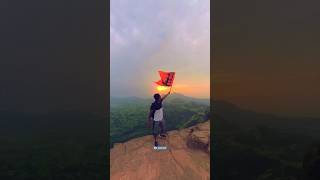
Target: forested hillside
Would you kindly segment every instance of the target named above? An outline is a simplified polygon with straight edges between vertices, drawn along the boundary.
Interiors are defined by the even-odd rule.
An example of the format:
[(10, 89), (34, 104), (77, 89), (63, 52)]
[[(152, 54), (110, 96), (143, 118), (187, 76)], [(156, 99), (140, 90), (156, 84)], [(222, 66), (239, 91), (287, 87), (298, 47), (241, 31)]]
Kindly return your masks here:
[[(227, 180), (304, 180), (308, 179), (307, 174), (308, 171), (320, 172), (319, 170), (312, 170), (316, 165), (306, 166), (306, 162), (314, 163), (316, 156), (312, 157), (307, 156), (316, 148), (320, 146), (320, 119), (303, 117), (299, 118), (291, 118), (275, 116), (270, 114), (256, 112), (242, 109), (232, 104), (225, 102), (214, 102), (215, 111), (212, 118), (214, 126), (213, 133), (214, 144), (212, 148), (215, 161), (214, 162), (215, 171), (214, 175), (216, 179)], [(319, 159), (317, 167), (319, 167)]]
[[(126, 98), (111, 98), (110, 121), (110, 129), (111, 143), (119, 142), (123, 142), (129, 139), (149, 134), (151, 134), (151, 129), (147, 127), (147, 119), (151, 103), (153, 102), (153, 99), (146, 99), (131, 97)], [(208, 120), (209, 112), (209, 100), (192, 98), (178, 94), (172, 94), (163, 102), (164, 112), (165, 121), (167, 130), (179, 129), (191, 126), (203, 121)]]

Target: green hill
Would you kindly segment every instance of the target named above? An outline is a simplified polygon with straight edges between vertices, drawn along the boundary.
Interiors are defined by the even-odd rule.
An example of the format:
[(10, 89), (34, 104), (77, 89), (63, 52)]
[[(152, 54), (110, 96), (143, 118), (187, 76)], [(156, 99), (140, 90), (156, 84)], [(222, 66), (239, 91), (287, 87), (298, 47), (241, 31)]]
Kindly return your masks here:
[(307, 180), (304, 164), (304, 160), (309, 151), (319, 144), (320, 140), (320, 119), (304, 117), (294, 118), (276, 116), (271, 114), (261, 113), (243, 109), (227, 102), (219, 101), (221, 102), (214, 102), (214, 111), (212, 119), (214, 124), (213, 135), (214, 142), (213, 147), (215, 179), (242, 180)]
[[(123, 142), (129, 139), (150, 134), (151, 134), (151, 129), (147, 127), (147, 119), (150, 107), (150, 106), (153, 101), (152, 99), (147, 99), (132, 97), (128, 97), (126, 98), (111, 98), (110, 119), (110, 128), (111, 144), (118, 142)], [(178, 94), (172, 94), (163, 103), (166, 128), (168, 130), (178, 129), (188, 127), (204, 121), (208, 119), (209, 111), (209, 100), (192, 98)]]

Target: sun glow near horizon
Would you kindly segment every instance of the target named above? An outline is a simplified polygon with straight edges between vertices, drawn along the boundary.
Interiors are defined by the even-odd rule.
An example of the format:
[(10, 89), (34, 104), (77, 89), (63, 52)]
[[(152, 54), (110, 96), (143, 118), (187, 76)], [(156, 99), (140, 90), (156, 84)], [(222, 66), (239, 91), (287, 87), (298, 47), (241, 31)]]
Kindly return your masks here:
[(158, 85), (156, 88), (159, 92), (169, 91), (169, 87), (163, 86)]
[(171, 88), (171, 93), (179, 93), (188, 96), (198, 98), (210, 98), (210, 84), (203, 82), (204, 83), (200, 83), (194, 84), (195, 83), (189, 84), (181, 84), (179, 83), (173, 84), (172, 89), (171, 87), (163, 86), (156, 85), (155, 82), (151, 90), (151, 94), (159, 93), (161, 94), (165, 94), (169, 92)]

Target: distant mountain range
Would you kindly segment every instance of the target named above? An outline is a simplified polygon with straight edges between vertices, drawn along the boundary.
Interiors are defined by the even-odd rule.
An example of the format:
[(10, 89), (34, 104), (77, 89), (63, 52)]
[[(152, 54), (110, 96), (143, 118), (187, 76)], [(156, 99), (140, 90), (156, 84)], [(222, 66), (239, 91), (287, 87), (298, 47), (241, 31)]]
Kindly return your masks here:
[[(146, 125), (148, 112), (153, 99), (132, 97), (120, 98), (111, 97), (110, 122), (107, 121), (107, 114), (102, 114), (91, 112), (70, 111), (66, 112), (34, 113), (0, 111), (0, 141), (2, 145), (0, 149), (0, 162), (6, 162), (7, 166), (0, 166), (0, 176), (6, 179), (49, 179), (53, 175), (58, 179), (76, 176), (80, 167), (87, 173), (82, 176), (88, 179), (93, 176), (103, 178), (106, 152), (105, 145), (108, 139), (113, 143), (125, 142), (131, 139), (151, 134), (151, 130)], [(306, 154), (314, 144), (320, 144), (320, 118), (297, 118), (276, 116), (271, 114), (255, 112), (241, 108), (233, 104), (222, 101), (214, 101), (212, 105), (214, 110), (210, 117), (213, 124), (212, 136), (214, 143), (211, 150), (215, 156), (215, 179), (235, 179), (239, 180), (258, 179), (293, 179), (298, 180), (303, 179), (303, 164)], [(165, 116), (168, 130), (184, 129), (209, 120), (209, 99), (198, 99), (174, 93), (168, 97), (164, 103)], [(106, 136), (109, 123), (110, 137)], [(26, 170), (31, 173), (25, 174)], [(46, 169), (49, 165), (51, 169)]]
[[(250, 110), (243, 109), (231, 103), (223, 101), (215, 101), (213, 104), (213, 108), (214, 110), (213, 115), (218, 119), (223, 119), (224, 123), (228, 123), (238, 127), (238, 129), (250, 129), (259, 126), (265, 126), (270, 128), (274, 128), (282, 131), (288, 132), (292, 132), (296, 134), (299, 133), (306, 135), (314, 136), (316, 137), (320, 137), (320, 130), (319, 132), (320, 124), (320, 118), (297, 117), (297, 118), (281, 116), (273, 115), (273, 114), (257, 112)], [(215, 123), (215, 127), (220, 125)]]
[(271, 114), (261, 113), (243, 109), (230, 103), (219, 101), (213, 103), (214, 111), (211, 118), (213, 125), (213, 135), (214, 143), (213, 148), (215, 173), (214, 174), (214, 179), (234, 179), (238, 180), (259, 179), (259, 180), (280, 179), (306, 180), (306, 168), (313, 169), (305, 165), (305, 162), (312, 162), (304, 160), (309, 159), (309, 152), (313, 152), (314, 147), (320, 147), (320, 119), (314, 118), (306, 118), (302, 117), (298, 118), (276, 116)]
[[(151, 134), (151, 129), (147, 127), (147, 118), (151, 104), (154, 100), (150, 98), (125, 97), (121, 98), (112, 97), (110, 103), (111, 101), (110, 112), (110, 127), (111, 143), (118, 142), (123, 142), (133, 138)], [(171, 130), (185, 128), (191, 126), (209, 119), (209, 106), (210, 102), (209, 99), (200, 99), (189, 97), (179, 94), (174, 93), (167, 97), (163, 104), (165, 120), (166, 124), (166, 129)]]
[[(135, 97), (136, 96), (124, 97), (115, 97), (111, 96), (110, 101), (110, 105), (113, 106), (120, 104), (129, 103), (137, 103), (148, 102), (152, 102), (153, 100), (152, 96), (147, 98)], [(210, 104), (210, 99), (189, 97), (179, 93), (173, 93), (169, 95), (166, 101), (174, 101), (178, 99), (180, 100), (196, 102), (197, 103), (208, 105)]]

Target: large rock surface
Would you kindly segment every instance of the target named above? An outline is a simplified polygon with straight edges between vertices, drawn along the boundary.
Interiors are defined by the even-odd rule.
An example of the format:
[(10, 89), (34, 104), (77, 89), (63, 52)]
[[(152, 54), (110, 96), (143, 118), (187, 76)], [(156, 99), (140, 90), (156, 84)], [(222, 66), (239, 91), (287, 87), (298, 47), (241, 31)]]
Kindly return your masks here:
[(123, 143), (115, 144), (110, 153), (110, 173), (111, 180), (205, 180), (210, 179), (210, 121), (205, 122), (182, 130), (169, 131), (166, 139), (159, 139), (160, 146), (166, 146), (168, 150), (153, 150), (153, 138), (151, 135), (133, 139)]

